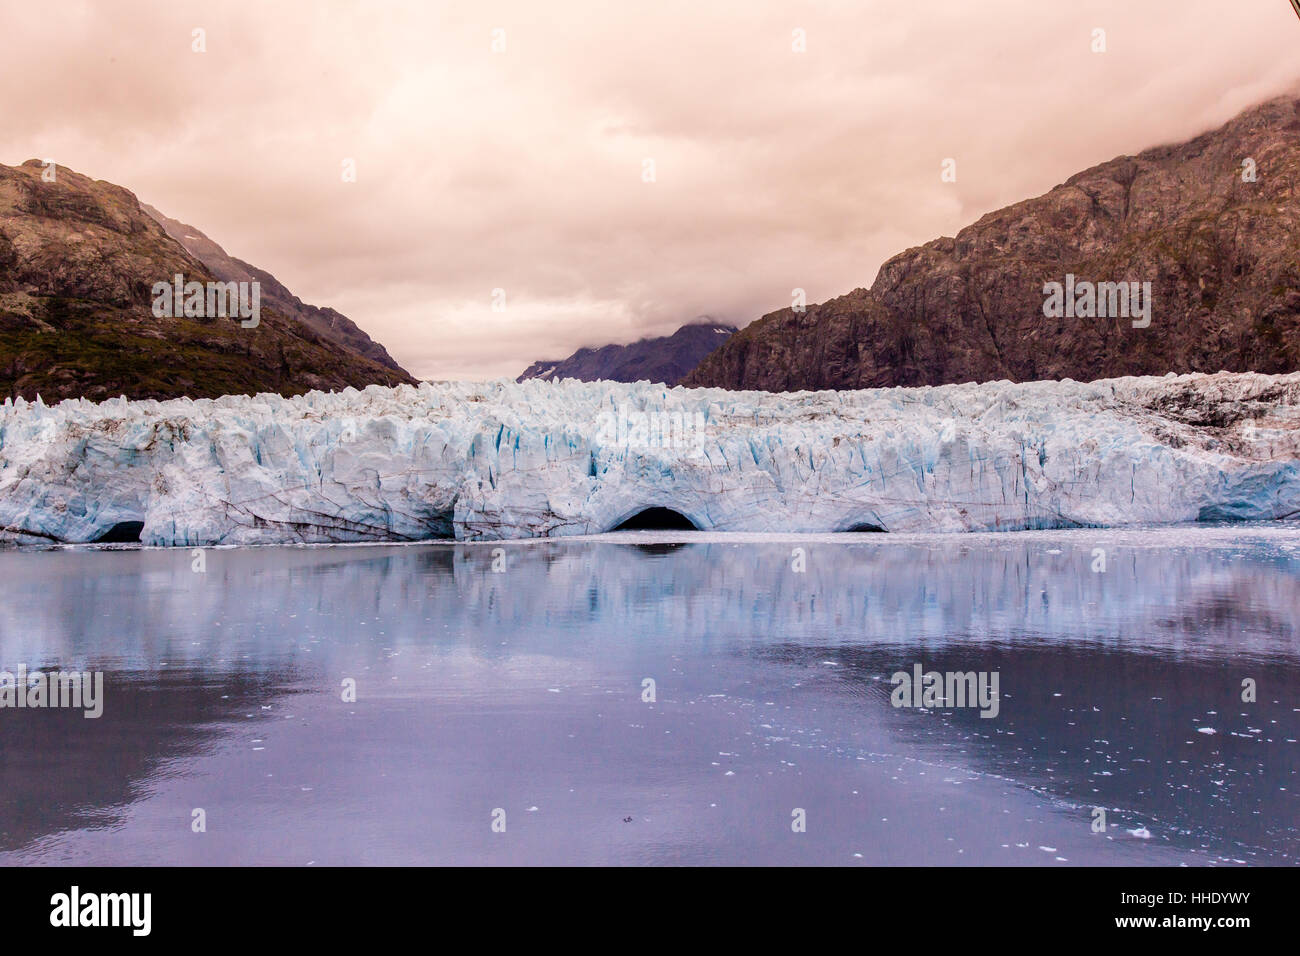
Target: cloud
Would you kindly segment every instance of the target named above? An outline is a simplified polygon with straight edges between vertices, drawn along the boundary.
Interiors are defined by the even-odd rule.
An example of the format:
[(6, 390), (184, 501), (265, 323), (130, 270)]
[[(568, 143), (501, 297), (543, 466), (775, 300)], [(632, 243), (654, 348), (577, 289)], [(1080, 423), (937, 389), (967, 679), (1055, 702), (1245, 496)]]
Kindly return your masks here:
[[(740, 325), (788, 303), (796, 286), (815, 302), (871, 283), (882, 261), (909, 246), (950, 234), (994, 208), (1041, 192), (1094, 163), (1195, 134), (1300, 81), (1300, 22), (1281, 0), (1041, 3), (1035, 0), (773, 3), (454, 2), (450, 3), (49, 2), (8, 11), (0, 71), (6, 89), (23, 91), (6, 104), (7, 164), (40, 157), (126, 186), (170, 215), (196, 225), (234, 254), (269, 270), (304, 299), (348, 314), (417, 375), (431, 378), (512, 376), (535, 359), (562, 357), (578, 347), (666, 333), (701, 313)], [(956, 159), (957, 182), (941, 182), (940, 162)], [(1095, 28), (1105, 29), (1106, 53), (1091, 52)], [(342, 182), (343, 160), (356, 161), (357, 182)], [(506, 290), (506, 312), (491, 311), (496, 288)], [(195, 29), (205, 30), (206, 53), (192, 52)], [(505, 52), (492, 50), (493, 29), (504, 29)], [(806, 34), (806, 53), (791, 49), (796, 28)], [(645, 160), (654, 160), (654, 182), (642, 181)]]

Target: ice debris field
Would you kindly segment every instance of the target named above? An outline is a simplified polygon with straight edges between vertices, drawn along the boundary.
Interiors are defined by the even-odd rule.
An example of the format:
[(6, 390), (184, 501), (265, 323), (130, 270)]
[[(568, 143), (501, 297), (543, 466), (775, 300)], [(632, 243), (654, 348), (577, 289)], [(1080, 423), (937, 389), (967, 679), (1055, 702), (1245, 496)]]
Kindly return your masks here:
[(1217, 374), (1075, 382), (995, 383), (835, 392), (763, 393), (570, 380), (406, 385), (297, 396), (229, 396), (214, 400), (6, 402), (0, 407), (0, 539), (30, 543), (128, 539), (158, 546), (536, 537), (606, 532), (649, 508), (671, 508), (701, 530), (759, 532), (980, 531), (1300, 517), (1300, 375)]

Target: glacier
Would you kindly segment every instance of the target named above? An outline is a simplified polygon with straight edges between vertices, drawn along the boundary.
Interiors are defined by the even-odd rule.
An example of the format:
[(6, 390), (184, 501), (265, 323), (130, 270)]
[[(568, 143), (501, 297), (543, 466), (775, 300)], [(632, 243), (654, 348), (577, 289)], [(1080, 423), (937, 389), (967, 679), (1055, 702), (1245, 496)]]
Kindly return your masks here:
[(0, 407), (0, 539), (22, 543), (88, 543), (133, 522), (146, 545), (188, 546), (549, 537), (607, 532), (647, 508), (671, 508), (705, 531), (822, 533), (866, 529), (893, 532), (993, 531), (1300, 517), (1300, 376), (1216, 373), (1074, 382), (993, 383), (780, 394), (570, 380), (427, 383), (295, 396), (229, 396), (214, 400), (6, 402)]

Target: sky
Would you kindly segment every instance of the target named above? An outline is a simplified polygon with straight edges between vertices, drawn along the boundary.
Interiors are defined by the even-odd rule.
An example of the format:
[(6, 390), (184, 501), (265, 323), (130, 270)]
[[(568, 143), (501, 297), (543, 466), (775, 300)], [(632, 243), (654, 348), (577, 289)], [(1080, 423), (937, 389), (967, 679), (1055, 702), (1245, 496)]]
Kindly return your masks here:
[(275, 276), (306, 302), (336, 308), (354, 320), (418, 378), (512, 378), (534, 360), (562, 358), (578, 348), (665, 334), (703, 314), (740, 326), (791, 302), (795, 288), (812, 304), (871, 284), (881, 263), (907, 248), (957, 231), (991, 210), (1040, 193), (1098, 162), (1197, 135), (1263, 99), (1300, 89), (1300, 22), (1287, 0), (908, 0), (687, 2), (371, 0), (368, 4), (307, 0), (111, 1), (8, 4), (0, 37), (0, 81), (7, 92), (0, 163), (45, 159), (121, 186)]

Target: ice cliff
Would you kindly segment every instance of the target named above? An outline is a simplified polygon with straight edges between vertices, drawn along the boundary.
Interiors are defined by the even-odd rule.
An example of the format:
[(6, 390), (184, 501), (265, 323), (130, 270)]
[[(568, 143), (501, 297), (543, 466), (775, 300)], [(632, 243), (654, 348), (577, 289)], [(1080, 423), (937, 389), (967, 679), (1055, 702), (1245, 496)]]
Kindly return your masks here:
[(704, 530), (821, 532), (868, 528), (896, 531), (1001, 530), (1223, 519), (1272, 519), (1300, 515), (1300, 375), (1219, 374), (1141, 378), (774, 394), (597, 382), (450, 383), (191, 401), (5, 402), (0, 409), (0, 532), (11, 541), (91, 542), (124, 523), (140, 522), (145, 544), (190, 545), (555, 536), (603, 532), (649, 507), (670, 507)]

